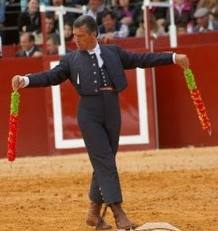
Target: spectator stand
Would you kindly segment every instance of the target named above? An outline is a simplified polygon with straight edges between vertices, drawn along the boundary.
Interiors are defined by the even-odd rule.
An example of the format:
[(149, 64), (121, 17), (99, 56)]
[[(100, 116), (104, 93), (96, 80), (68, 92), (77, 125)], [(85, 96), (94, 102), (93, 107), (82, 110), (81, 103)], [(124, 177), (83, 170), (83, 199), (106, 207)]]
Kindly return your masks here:
[(150, 50), (154, 50), (153, 49), (150, 33), (150, 26), (149, 24), (150, 20), (149, 9), (153, 7), (166, 7), (170, 9), (170, 20), (169, 33), (170, 43), (170, 47), (173, 48), (177, 47), (177, 35), (175, 21), (174, 15), (173, 0), (169, 0), (168, 2), (152, 2), (149, 0), (144, 0), (142, 7), (142, 8), (144, 11), (144, 15), (145, 31), (145, 43), (146, 49)]
[[(44, 25), (45, 18), (45, 14), (47, 11), (54, 12), (58, 15), (58, 19), (60, 36), (60, 42), (59, 51), (59, 55), (65, 55), (66, 51), (64, 33), (64, 21), (63, 17), (66, 12), (78, 13), (85, 14), (86, 12), (86, 7), (85, 5), (80, 9), (72, 7), (56, 6), (50, 6), (40, 5), (41, 23), (43, 37), (44, 38), (45, 38), (45, 29)], [(42, 50), (46, 51), (46, 42), (43, 38), (43, 47), (45, 48)]]
[(6, 1), (5, 10), (5, 18), (4, 25), (1, 29), (2, 41), (3, 45), (7, 45), (11, 44), (18, 43), (19, 34), (18, 29), (17, 23), (17, 19), (19, 15), (21, 10), (20, 8), (20, 4), (18, 0), (13, 0), (15, 1)]

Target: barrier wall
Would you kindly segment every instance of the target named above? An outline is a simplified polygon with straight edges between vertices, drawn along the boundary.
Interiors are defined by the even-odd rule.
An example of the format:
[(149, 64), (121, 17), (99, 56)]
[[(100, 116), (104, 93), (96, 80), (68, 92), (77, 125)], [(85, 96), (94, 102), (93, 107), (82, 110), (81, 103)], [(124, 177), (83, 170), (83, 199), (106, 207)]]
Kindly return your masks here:
[(184, 53), (188, 54), (191, 63), (191, 67), (196, 78), (198, 87), (201, 92), (203, 100), (204, 100), (208, 114), (212, 124), (212, 135), (210, 136), (205, 132), (202, 131), (197, 115), (184, 80), (183, 72), (175, 66), (167, 67), (160, 67), (156, 68), (156, 89), (158, 110), (159, 140), (160, 148), (166, 148), (190, 146), (211, 146), (218, 145), (218, 120), (217, 122), (218, 108), (217, 106), (218, 92), (217, 88), (218, 84), (218, 64), (217, 66), (218, 43), (211, 45), (203, 45), (188, 47), (174, 50), (179, 53)]
[[(31, 155), (46, 154), (49, 152), (49, 135), (47, 126), (46, 95), (46, 91), (43, 89), (26, 89), (21, 91), (21, 102), (19, 119), (18, 138), (17, 149), (19, 154)], [(8, 126), (8, 121), (10, 106), (10, 102), (11, 84), (10, 80), (13, 75), (18, 74), (24, 74), (28, 73), (37, 72), (43, 69), (43, 63), (41, 59), (37, 58), (33, 58), (29, 59), (21, 58), (18, 59), (14, 58), (0, 59), (1, 86), (0, 84), (0, 106), (1, 104), (0, 116), (1, 120), (0, 121), (0, 158), (6, 155), (7, 146)]]
[[(153, 79), (150, 68), (145, 72), (133, 70), (127, 72), (127, 76), (129, 84), (129, 88), (121, 94), (122, 116), (123, 122), (121, 142), (124, 149), (156, 148), (156, 147), (165, 148), (190, 146), (210, 146), (218, 144), (217, 122), (216, 117), (218, 110), (216, 106), (216, 100), (218, 96), (217, 86), (218, 82), (217, 78), (218, 68), (217, 62), (218, 44), (213, 41), (213, 44), (184, 46), (174, 51), (178, 52), (185, 53), (189, 56), (191, 63), (191, 67), (196, 77), (198, 86), (201, 91), (210, 118), (212, 123), (212, 135), (210, 138), (207, 133), (203, 132), (199, 123), (195, 109), (190, 98), (188, 90), (185, 84), (184, 77), (181, 69), (175, 65), (160, 67), (155, 69), (155, 75), (156, 92), (153, 92)], [(21, 89), (21, 109), (19, 119), (18, 142), (18, 156), (23, 155), (42, 155), (75, 152), (84, 150), (76, 120), (76, 105), (78, 101), (78, 97), (75, 92), (71, 90), (70, 84), (66, 82), (58, 90), (57, 86), (53, 88)], [(10, 79), (15, 74), (24, 74), (48, 69), (51, 61), (58, 60), (58, 57), (46, 57), (44, 58), (5, 58), (0, 60), (0, 74), (1, 78), (0, 93), (0, 101), (1, 105), (0, 116), (0, 157), (6, 156), (10, 94), (11, 90)], [(158, 114), (157, 113), (158, 129), (156, 123), (155, 104), (153, 94), (156, 97)], [(61, 118), (63, 122), (61, 128), (57, 123)], [(140, 91), (136, 90), (138, 86), (145, 86)], [(54, 117), (59, 109), (59, 117)], [(143, 91), (148, 93), (142, 97)], [(145, 78), (146, 82), (140, 82)], [(130, 146), (126, 144), (132, 142)], [(140, 51), (144, 51), (143, 47)], [(147, 111), (143, 111), (145, 107)]]
[[(66, 153), (79, 152), (84, 151), (84, 145), (77, 123), (76, 114), (79, 97), (68, 81), (59, 86), (55, 86), (47, 88), (28, 88), (20, 90), (21, 96), (21, 105), (19, 119), (17, 150), (18, 156), (29, 155), (42, 155)], [(157, 141), (156, 136), (152, 81), (151, 72), (143, 69), (127, 70), (127, 76), (130, 87), (120, 97), (122, 120), (123, 122), (121, 132), (120, 144), (122, 150), (126, 149), (153, 148), (157, 147)], [(1, 132), (0, 137), (0, 157), (6, 156), (7, 142), (8, 121), (11, 89), (10, 79), (13, 75), (31, 73), (49, 69), (54, 60), (56, 63), (59, 57), (47, 57), (45, 58), (12, 58), (0, 60), (1, 77), (2, 81), (0, 93), (1, 105), (0, 119), (1, 117), (0, 128)]]
[[(217, 43), (218, 39), (218, 32), (208, 32), (206, 33), (205, 33), (183, 34), (178, 36), (178, 46), (184, 46), (191, 45), (195, 46), (196, 44), (201, 45)], [(123, 39), (125, 38), (113, 40), (113, 43), (118, 45), (121, 47), (128, 49), (143, 49), (145, 46), (145, 38), (138, 38), (130, 37), (130, 38)], [(153, 43), (154, 49), (159, 49), (163, 48), (168, 49), (169, 47), (169, 36), (160, 36), (156, 39), (152, 39)], [(16, 51), (19, 50), (19, 45), (13, 44), (15, 45), (9, 45), (3, 46), (3, 57), (15, 57)], [(75, 49), (76, 47), (74, 43), (67, 43), (67, 47), (71, 49)]]

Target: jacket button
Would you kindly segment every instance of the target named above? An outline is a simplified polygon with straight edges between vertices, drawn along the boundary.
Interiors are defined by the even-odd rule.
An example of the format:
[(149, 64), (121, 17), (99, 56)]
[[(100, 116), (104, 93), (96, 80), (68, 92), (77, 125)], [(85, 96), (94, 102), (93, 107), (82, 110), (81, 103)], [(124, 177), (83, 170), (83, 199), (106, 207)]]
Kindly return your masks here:
[(97, 80), (94, 80), (94, 83), (97, 83)]
[(95, 75), (98, 73), (94, 72), (92, 73)]

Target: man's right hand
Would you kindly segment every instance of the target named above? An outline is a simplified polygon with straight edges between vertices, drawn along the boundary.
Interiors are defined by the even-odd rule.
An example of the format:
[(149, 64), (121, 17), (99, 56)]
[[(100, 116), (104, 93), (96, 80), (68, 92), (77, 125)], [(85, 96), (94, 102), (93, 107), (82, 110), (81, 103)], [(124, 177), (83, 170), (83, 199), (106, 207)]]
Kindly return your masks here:
[(25, 83), (24, 76), (19, 75), (15, 75), (12, 79), (11, 81), (13, 90), (15, 91), (19, 89), (19, 88), (23, 88), (25, 87)]

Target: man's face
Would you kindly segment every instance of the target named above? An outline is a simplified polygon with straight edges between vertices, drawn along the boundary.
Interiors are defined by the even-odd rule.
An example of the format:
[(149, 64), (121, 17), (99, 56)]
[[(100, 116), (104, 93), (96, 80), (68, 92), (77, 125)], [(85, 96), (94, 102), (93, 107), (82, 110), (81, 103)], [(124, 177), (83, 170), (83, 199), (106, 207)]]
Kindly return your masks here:
[(115, 25), (116, 22), (115, 21), (111, 16), (112, 15), (105, 15), (107, 16), (103, 17), (102, 21), (103, 25), (105, 28), (106, 32), (113, 32)]
[(84, 24), (83, 26), (76, 28), (75, 26), (73, 29), (74, 38), (74, 42), (75, 42), (77, 47), (81, 50), (90, 50), (94, 48), (97, 42), (96, 33), (94, 32), (89, 32), (86, 26)]
[(36, 13), (39, 9), (39, 4), (38, 0), (31, 0), (30, 2), (29, 0), (28, 7), (30, 14)]
[(89, 7), (94, 11), (96, 11), (101, 4), (101, 0), (89, 0)]
[(46, 42), (46, 46), (47, 54), (51, 54), (50, 55), (54, 54), (58, 54), (58, 45), (54, 44), (55, 43), (51, 40), (53, 39), (48, 39)]
[(65, 26), (64, 24), (64, 34), (65, 38), (68, 38), (72, 36), (72, 30), (71, 26), (70, 26), (66, 24)]
[(34, 45), (32, 41), (29, 41), (29, 36), (25, 34), (21, 36), (20, 41), (20, 45), (22, 49), (22, 50), (26, 51), (30, 50), (33, 46)]
[(208, 16), (201, 16), (203, 17), (198, 17), (197, 20), (198, 25), (202, 27), (207, 28), (208, 24)]
[(45, 18), (45, 32), (47, 33), (51, 33), (53, 30), (55, 25), (53, 24), (55, 24), (54, 20), (49, 18)]

